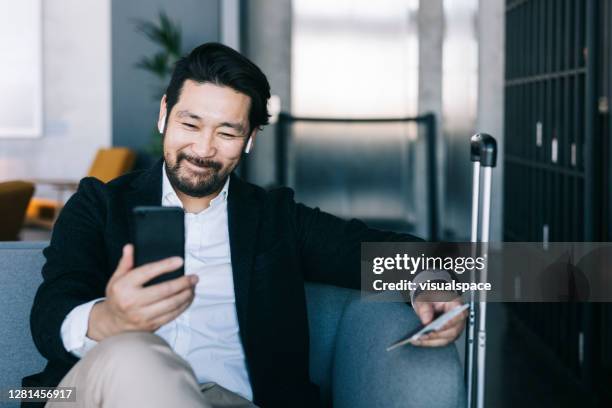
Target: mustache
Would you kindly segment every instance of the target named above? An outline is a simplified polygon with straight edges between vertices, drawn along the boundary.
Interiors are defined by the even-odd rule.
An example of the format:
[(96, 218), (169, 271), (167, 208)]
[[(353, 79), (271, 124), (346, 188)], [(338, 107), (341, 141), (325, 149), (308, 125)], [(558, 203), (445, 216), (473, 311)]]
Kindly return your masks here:
[(219, 171), (222, 167), (221, 163), (208, 159), (204, 159), (187, 155), (183, 153), (180, 153), (177, 158), (177, 164), (179, 164), (182, 160), (186, 160), (193, 164), (197, 165), (197, 166), (206, 168), (210, 168), (214, 170)]

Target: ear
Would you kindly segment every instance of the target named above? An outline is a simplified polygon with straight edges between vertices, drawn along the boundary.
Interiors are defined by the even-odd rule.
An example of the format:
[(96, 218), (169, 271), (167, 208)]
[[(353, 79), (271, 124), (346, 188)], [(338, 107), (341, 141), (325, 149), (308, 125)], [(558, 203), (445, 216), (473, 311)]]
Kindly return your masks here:
[(159, 133), (163, 133), (165, 129), (166, 121), (167, 110), (166, 99), (166, 95), (164, 94), (160, 102), (160, 106), (158, 118), (158, 124), (157, 122)]
[(257, 127), (255, 130), (254, 128), (250, 135), (245, 146), (245, 148), (244, 153), (249, 154), (253, 147), (258, 130)]

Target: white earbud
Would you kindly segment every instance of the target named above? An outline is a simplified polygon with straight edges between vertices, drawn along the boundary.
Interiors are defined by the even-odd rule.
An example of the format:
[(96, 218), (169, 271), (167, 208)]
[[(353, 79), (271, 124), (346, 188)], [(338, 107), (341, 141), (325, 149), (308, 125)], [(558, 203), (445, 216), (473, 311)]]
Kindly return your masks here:
[(249, 138), (246, 145), (244, 152), (247, 154), (249, 154), (252, 146), (252, 137), (249, 137)]
[(164, 114), (158, 124), (158, 130), (160, 134), (163, 134), (164, 130), (165, 123), (166, 117), (166, 115)]

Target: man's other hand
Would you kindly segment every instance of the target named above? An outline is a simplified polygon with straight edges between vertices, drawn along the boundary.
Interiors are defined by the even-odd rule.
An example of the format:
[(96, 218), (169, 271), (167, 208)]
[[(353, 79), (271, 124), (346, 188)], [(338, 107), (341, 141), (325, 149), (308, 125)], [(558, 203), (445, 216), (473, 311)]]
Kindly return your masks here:
[(189, 307), (193, 300), (198, 279), (197, 275), (188, 275), (146, 287), (142, 287), (146, 282), (160, 275), (178, 269), (183, 263), (183, 259), (179, 257), (173, 257), (133, 268), (133, 246), (129, 244), (124, 246), (122, 256), (115, 271), (107, 284), (105, 300), (95, 304), (91, 311), (88, 326), (87, 337), (99, 341), (107, 337), (127, 331), (146, 331), (153, 332), (163, 325), (173, 320)]
[[(427, 334), (410, 343), (417, 346), (432, 347), (439, 347), (447, 345), (453, 342), (459, 337), (465, 326), (465, 322), (468, 315), (467, 309), (446, 324), (439, 330)], [(457, 298), (447, 301), (431, 301), (427, 299), (439, 299), (443, 296), (429, 293), (423, 293), (417, 296), (413, 305), (415, 311), (424, 326), (432, 322), (434, 318), (442, 314), (462, 305), (461, 299)]]

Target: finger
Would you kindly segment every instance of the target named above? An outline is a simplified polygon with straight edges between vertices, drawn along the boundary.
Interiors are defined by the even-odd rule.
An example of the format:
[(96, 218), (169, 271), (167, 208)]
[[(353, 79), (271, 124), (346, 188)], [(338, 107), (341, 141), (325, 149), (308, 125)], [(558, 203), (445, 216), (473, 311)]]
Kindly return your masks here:
[(465, 326), (465, 320), (467, 317), (466, 311), (452, 319), (439, 329), (439, 330), (427, 333), (427, 334), (420, 336), (420, 339), (438, 338), (443, 333), (448, 333), (449, 331), (453, 331), (457, 333), (461, 332)]
[(431, 302), (416, 302), (415, 307), (415, 311), (420, 320), (423, 325), (429, 324), (433, 320), (434, 312), (434, 307)]
[(148, 321), (157, 319), (159, 317), (172, 312), (183, 307), (183, 306), (191, 304), (194, 296), (194, 291), (190, 288), (188, 288), (172, 296), (159, 301), (143, 308), (142, 313), (143, 318)]
[(118, 277), (124, 275), (133, 268), (133, 245), (127, 243), (122, 250), (122, 256), (120, 259), (116, 269), (113, 275)]
[(460, 301), (462, 300), (457, 299), (449, 302), (444, 302), (444, 311), (447, 312), (454, 309), (454, 308), (459, 307), (464, 304)]
[(413, 345), (421, 347), (439, 347), (448, 345), (451, 342), (447, 339), (434, 339), (430, 340), (417, 340), (411, 343), (413, 344)]
[(448, 302), (432, 302), (432, 305), (435, 312), (443, 312), (447, 311), (446, 306)]
[(438, 331), (442, 331), (452, 327), (459, 327), (459, 328), (463, 327), (467, 318), (467, 311), (465, 311), (460, 314), (449, 321), (438, 330)]
[(181, 314), (189, 307), (191, 303), (190, 302), (184, 304), (180, 307), (158, 317), (153, 320), (154, 327), (160, 327), (167, 323), (172, 321)]
[(186, 275), (164, 282), (146, 287), (139, 291), (138, 298), (139, 296), (138, 304), (142, 306), (146, 306), (172, 296), (186, 289), (195, 287), (199, 279), (197, 275)]
[(183, 259), (180, 257), (172, 257), (146, 264), (132, 270), (131, 273), (126, 276), (126, 279), (129, 279), (129, 285), (140, 286), (152, 279), (162, 274), (176, 270), (183, 265)]
[(427, 340), (431, 339), (440, 338), (442, 334), (446, 332), (446, 330), (442, 330), (441, 328), (441, 330), (430, 332), (426, 334), (419, 337), (419, 340)]
[(432, 302), (433, 306), (434, 309), (436, 313), (442, 314), (447, 312), (450, 311), (456, 307), (460, 306), (463, 304), (461, 302), (457, 300), (452, 300), (454, 301), (444, 301)]
[[(438, 317), (456, 308), (457, 307), (462, 305), (462, 303), (457, 301), (451, 302), (432, 302), (432, 309), (433, 307), (435, 317)], [(467, 316), (467, 311), (462, 311), (458, 316), (454, 317), (452, 321), (465, 318), (464, 315)]]
[(458, 337), (461, 332), (461, 326), (454, 326), (449, 328), (430, 333), (426, 336), (421, 337), (419, 340), (424, 340), (426, 341), (438, 339), (446, 339), (450, 341), (454, 341)]
[(453, 339), (453, 340), (457, 338), (465, 326), (465, 317), (463, 314), (454, 318), (438, 330), (434, 332), (429, 333), (421, 338), (429, 339), (445, 337), (449, 337)]

